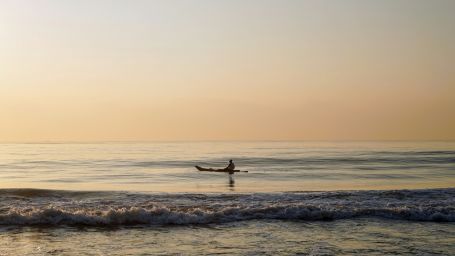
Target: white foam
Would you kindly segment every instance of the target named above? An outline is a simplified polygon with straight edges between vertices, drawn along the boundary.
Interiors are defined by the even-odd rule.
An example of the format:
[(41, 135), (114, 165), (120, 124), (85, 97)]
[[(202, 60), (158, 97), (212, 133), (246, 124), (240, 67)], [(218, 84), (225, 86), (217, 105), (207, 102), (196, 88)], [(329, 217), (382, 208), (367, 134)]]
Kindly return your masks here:
[(136, 207), (113, 209), (101, 211), (90, 209), (67, 210), (55, 208), (38, 208), (12, 209), (5, 214), (0, 214), (0, 225), (90, 225), (92, 226), (148, 224), (164, 225), (169, 224), (197, 224), (218, 223), (258, 219), (276, 219), (313, 221), (318, 220), (332, 220), (365, 217), (377, 217), (389, 219), (396, 219), (418, 221), (434, 221), (455, 222), (455, 214), (454, 209), (445, 209), (397, 208), (329, 208), (299, 205), (289, 206), (249, 207), (229, 207), (214, 211), (207, 209), (196, 208), (182, 209), (170, 209), (166, 207), (153, 207), (149, 209)]
[(35, 191), (12, 191), (0, 193), (0, 225), (89, 225), (98, 226), (143, 224), (160, 225), (174, 224), (179, 225), (217, 223), (262, 219), (275, 219), (315, 221), (360, 218), (374, 218), (395, 219), (413, 221), (428, 221), (455, 222), (455, 189), (432, 189), (430, 190), (368, 191), (308, 192), (292, 193), (230, 194), (141, 194), (119, 193), (115, 194), (105, 193), (73, 193), (54, 191), (39, 192)]

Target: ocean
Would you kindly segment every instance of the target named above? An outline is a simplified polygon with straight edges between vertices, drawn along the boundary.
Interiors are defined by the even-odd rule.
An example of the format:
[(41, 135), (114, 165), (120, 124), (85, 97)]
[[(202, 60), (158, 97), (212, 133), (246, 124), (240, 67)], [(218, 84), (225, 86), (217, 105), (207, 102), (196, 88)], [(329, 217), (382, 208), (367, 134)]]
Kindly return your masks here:
[[(0, 144), (0, 255), (309, 255), (455, 255), (455, 142), (150, 142), (146, 143), (84, 143)], [(221, 168), (227, 166), (230, 159), (244, 172), (233, 174), (206, 172), (199, 172), (194, 166)]]

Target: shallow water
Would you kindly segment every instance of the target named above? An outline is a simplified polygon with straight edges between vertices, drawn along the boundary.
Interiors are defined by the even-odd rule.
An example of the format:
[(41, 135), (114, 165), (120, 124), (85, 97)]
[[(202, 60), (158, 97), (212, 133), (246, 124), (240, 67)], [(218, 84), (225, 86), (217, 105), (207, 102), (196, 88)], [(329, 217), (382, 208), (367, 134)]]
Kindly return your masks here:
[(212, 255), (216, 254), (227, 255), (452, 255), (455, 250), (455, 225), (427, 222), (413, 222), (393, 220), (361, 219), (358, 220), (344, 220), (325, 222), (254, 221), (246, 221), (222, 224), (178, 226), (143, 226), (108, 228), (88, 227), (45, 228), (41, 227), (5, 228), (0, 232), (0, 248), (2, 255)]
[[(0, 144), (0, 255), (211, 255), (216, 254), (239, 255), (455, 255), (455, 143), (432, 142), (342, 143), (318, 142), (247, 142), (229, 143), (200, 142), (196, 143), (18, 144)], [(223, 167), (231, 157), (239, 168), (249, 172), (233, 174), (233, 185), (227, 174), (199, 172), (191, 166)]]

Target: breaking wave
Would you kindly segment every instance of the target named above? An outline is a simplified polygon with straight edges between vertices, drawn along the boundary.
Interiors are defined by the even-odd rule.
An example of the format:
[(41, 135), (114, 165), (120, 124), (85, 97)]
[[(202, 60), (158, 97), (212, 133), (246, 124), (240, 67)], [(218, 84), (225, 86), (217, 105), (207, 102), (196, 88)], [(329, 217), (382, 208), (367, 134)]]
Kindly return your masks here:
[(391, 219), (422, 221), (455, 222), (455, 211), (451, 209), (434, 209), (400, 208), (336, 209), (327, 209), (311, 206), (271, 206), (262, 208), (253, 208), (231, 207), (216, 211), (206, 210), (198, 208), (182, 210), (163, 207), (156, 207), (149, 209), (134, 207), (129, 208), (113, 209), (105, 211), (84, 210), (70, 211), (54, 208), (38, 209), (12, 210), (5, 214), (0, 215), (0, 225), (77, 225), (98, 226), (121, 225), (154, 224), (159, 225), (174, 224), (178, 225), (187, 224), (206, 224), (250, 220), (265, 219), (298, 220), (314, 221), (319, 220), (332, 220), (365, 217), (377, 217)]
[(56, 226), (65, 225), (100, 226), (133, 225), (173, 225), (206, 224), (253, 220), (268, 220), (272, 219), (296, 221), (319, 221), (360, 218), (378, 218), (416, 221), (455, 222), (455, 188), (446, 189), (412, 190), (370, 191), (306, 192), (242, 194), (150, 194), (115, 192), (80, 192), (22, 189), (0, 190), (0, 225), (15, 225), (19, 226), (42, 225)]

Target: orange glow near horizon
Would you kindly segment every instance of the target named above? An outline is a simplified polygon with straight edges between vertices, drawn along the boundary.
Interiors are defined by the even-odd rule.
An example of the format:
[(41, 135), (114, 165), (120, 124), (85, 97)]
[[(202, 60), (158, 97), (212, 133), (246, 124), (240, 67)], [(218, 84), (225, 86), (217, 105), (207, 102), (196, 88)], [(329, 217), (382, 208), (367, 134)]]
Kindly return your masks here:
[(453, 32), (455, 1), (392, 1), (350, 1), (327, 3), (319, 1), (202, 1), (195, 2), (157, 1), (114, 2), (108, 1), (3, 1), (0, 5), (0, 142), (59, 141), (228, 140), (455, 140), (455, 36)]

